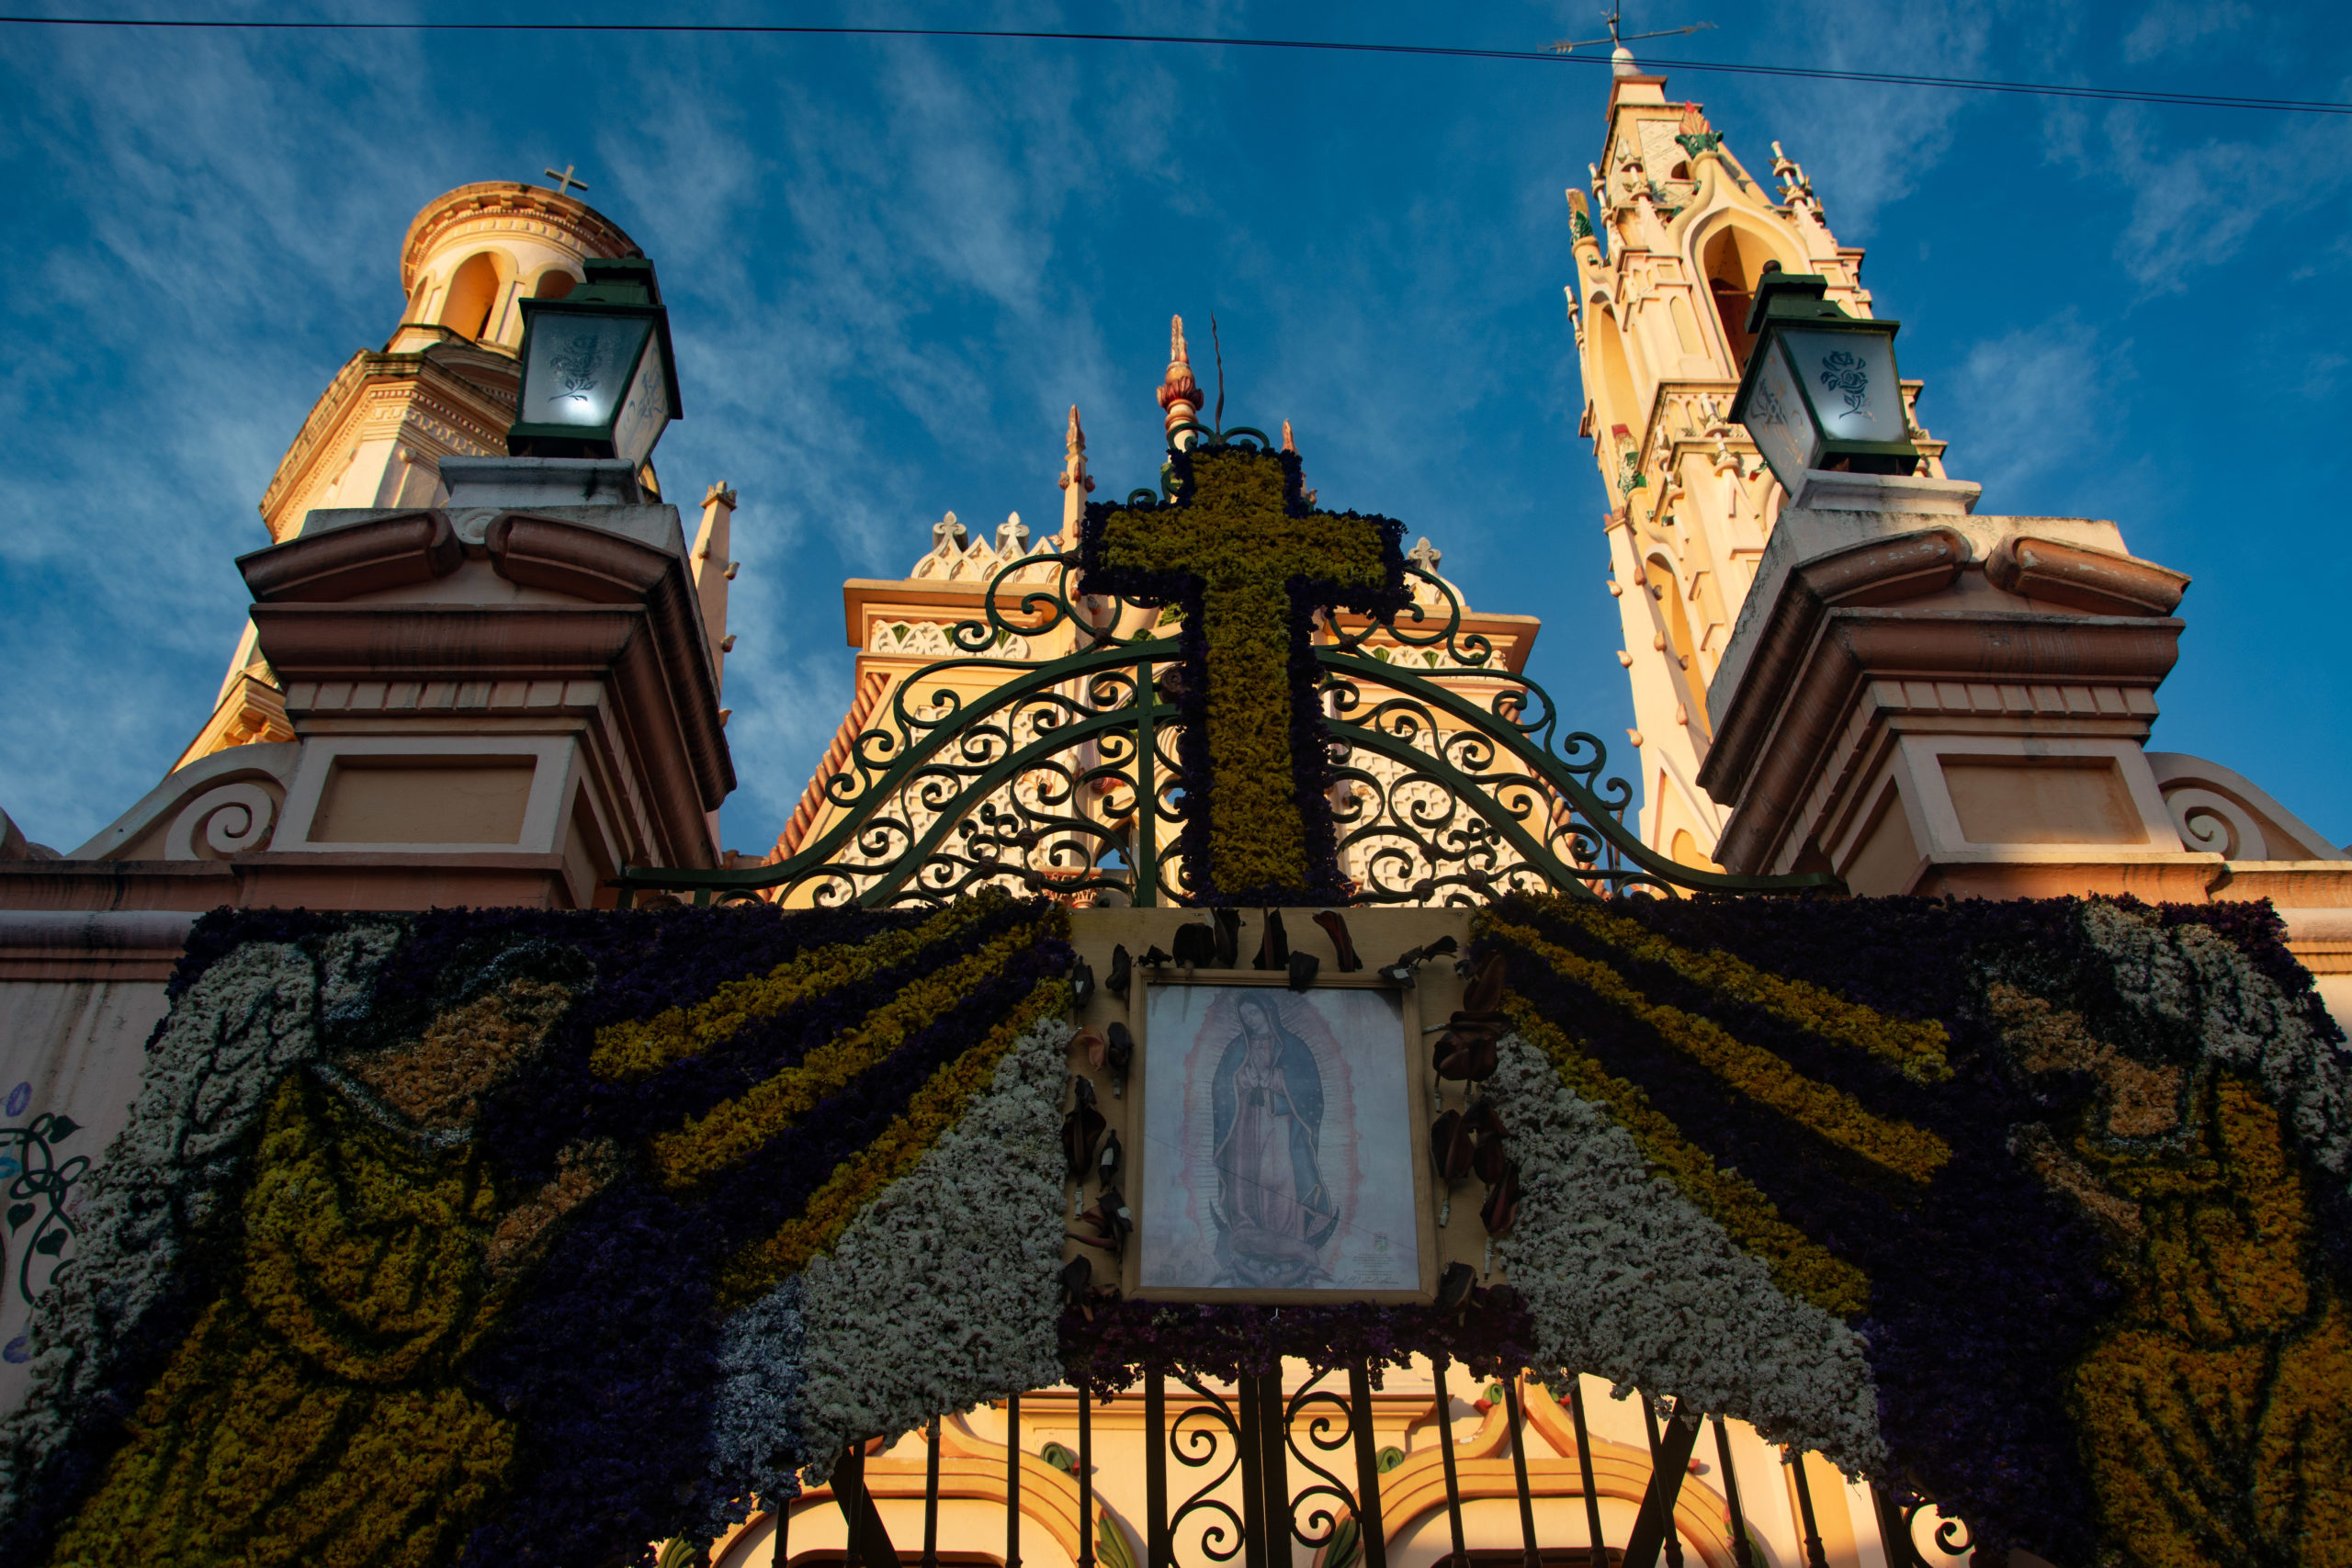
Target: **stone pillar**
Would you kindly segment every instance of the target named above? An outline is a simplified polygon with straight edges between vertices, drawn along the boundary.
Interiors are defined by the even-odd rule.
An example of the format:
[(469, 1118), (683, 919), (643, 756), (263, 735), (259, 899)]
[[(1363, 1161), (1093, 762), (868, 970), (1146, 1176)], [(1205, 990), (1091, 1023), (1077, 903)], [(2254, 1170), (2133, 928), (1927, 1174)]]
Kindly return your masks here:
[(2130, 555), (2115, 524), (2084, 519), (1973, 516), (1978, 487), (1951, 480), (1811, 472), (1781, 513), (1709, 694), (1716, 734), (1699, 781), (1728, 812), (1716, 859), (1734, 872), (1833, 869), (1859, 894), (1927, 893), (1996, 897), (2126, 891), (2154, 899), (2205, 900), (2222, 871), (2222, 856), (2185, 848), (2143, 747), (2157, 712), (2154, 692), (2176, 660), (2185, 576)]

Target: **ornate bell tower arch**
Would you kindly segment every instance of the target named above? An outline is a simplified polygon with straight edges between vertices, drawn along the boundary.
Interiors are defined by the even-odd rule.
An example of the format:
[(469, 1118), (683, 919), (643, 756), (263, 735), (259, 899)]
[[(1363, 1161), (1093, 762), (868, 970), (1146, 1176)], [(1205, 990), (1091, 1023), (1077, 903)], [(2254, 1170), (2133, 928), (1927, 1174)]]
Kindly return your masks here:
[[(1854, 316), (1871, 316), (1871, 297), (1860, 282), (1861, 249), (1839, 245), (1801, 167), (1773, 145), (1772, 184), (1758, 179), (1733, 153), (1696, 105), (1668, 102), (1664, 78), (1646, 74), (1621, 50), (1607, 109), (1608, 132), (1589, 188), (1566, 191), (1576, 275), (1566, 297), (1587, 394), (1578, 434), (1590, 440), (1608, 497), (1609, 590), (1618, 600), (1624, 638), (1619, 656), (1634, 689), (1643, 842), (1686, 865), (1712, 865), (1724, 813), (1697, 782), (1712, 742), (1707, 696), (1784, 497), (1745, 430), (1727, 418), (1749, 346), (1744, 318), (1766, 267), (1826, 276), (1829, 297)], [(1905, 408), (1930, 478), (1942, 478), (1942, 446), (1917, 428), (1917, 381), (1904, 382)]]
[[(313, 509), (432, 507), (447, 499), (438, 467), (444, 457), (503, 456), (505, 429), (514, 422), (524, 298), (568, 294), (588, 259), (640, 255), (639, 247), (616, 224), (572, 195), (517, 182), (492, 181), (458, 186), (424, 205), (410, 224), (400, 253), (401, 313), (383, 349), (356, 351), (339, 369), (305, 418), (258, 503), (272, 545), (295, 538)], [(175, 767), (237, 744), (291, 739), (282, 698), (247, 624), (209, 718)], [(659, 498), (650, 467), (645, 484)]]

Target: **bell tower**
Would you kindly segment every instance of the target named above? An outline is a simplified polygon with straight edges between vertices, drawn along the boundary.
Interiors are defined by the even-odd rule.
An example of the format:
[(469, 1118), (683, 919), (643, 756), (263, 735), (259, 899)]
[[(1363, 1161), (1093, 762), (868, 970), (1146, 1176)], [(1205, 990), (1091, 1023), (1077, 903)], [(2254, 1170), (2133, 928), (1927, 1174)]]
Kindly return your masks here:
[[(563, 297), (583, 277), (586, 260), (643, 254), (624, 231), (567, 191), (503, 181), (466, 185), (439, 196), (416, 213), (400, 250), (400, 280), (404, 304), (383, 349), (355, 352), (313, 405), (266, 489), (258, 505), (272, 545), (292, 540), (314, 508), (432, 508), (447, 501), (438, 466), (444, 457), (504, 456), (506, 429), (514, 421), (523, 325), (520, 299)], [(247, 625), (209, 718), (175, 766), (235, 745), (291, 739), (281, 694)], [(658, 488), (649, 466), (641, 482), (658, 502)]]
[[(1695, 105), (1668, 102), (1662, 77), (1645, 74), (1622, 46), (1616, 52), (1602, 161), (1590, 166), (1590, 188), (1566, 191), (1577, 281), (1566, 291), (1587, 394), (1578, 434), (1590, 440), (1609, 501), (1610, 592), (1618, 601), (1625, 639), (1618, 656), (1632, 680), (1642, 787), (1642, 840), (1684, 864), (1712, 864), (1725, 813), (1698, 782), (1713, 741), (1707, 697), (1784, 497), (1745, 429), (1728, 417), (1752, 342), (1746, 329), (1750, 303), (1767, 266), (1826, 278), (1828, 297), (1854, 317), (1871, 316), (1871, 297), (1860, 282), (1862, 250), (1838, 244), (1801, 167), (1773, 145), (1772, 184), (1755, 178)], [(1942, 479), (1941, 446), (1917, 426), (1917, 381), (1903, 382), (1903, 408), (1927, 478)]]

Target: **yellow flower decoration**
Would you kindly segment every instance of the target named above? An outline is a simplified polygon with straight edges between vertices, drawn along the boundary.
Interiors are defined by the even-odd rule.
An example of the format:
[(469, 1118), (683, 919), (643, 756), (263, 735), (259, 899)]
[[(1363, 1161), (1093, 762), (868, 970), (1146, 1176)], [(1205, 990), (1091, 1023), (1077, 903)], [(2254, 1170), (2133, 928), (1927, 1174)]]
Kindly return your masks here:
[(1519, 946), (1549, 964), (1557, 974), (1581, 986), (1649, 1026), (1665, 1041), (1741, 1093), (1774, 1110), (1831, 1143), (1894, 1173), (1924, 1183), (1951, 1157), (1951, 1145), (1931, 1131), (1874, 1114), (1845, 1092), (1804, 1076), (1771, 1052), (1739, 1040), (1711, 1021), (1646, 998), (1612, 968), (1546, 941), (1535, 930), (1490, 918), (1483, 922), (1484, 933)]
[(803, 1060), (652, 1142), (654, 1165), (665, 1185), (677, 1189), (710, 1179), (744, 1159), (871, 1066), (1039, 943), (1067, 929), (1067, 916), (1057, 907), (1045, 918), (1012, 928), (974, 953), (907, 985), (891, 999), (840, 1034), (808, 1052)]
[(614, 1023), (598, 1031), (591, 1060), (592, 1072), (607, 1080), (627, 1081), (650, 1076), (670, 1065), (721, 1044), (752, 1022), (778, 1014), (797, 1002), (834, 990), (913, 959), (918, 953), (1003, 910), (1010, 897), (1001, 888), (989, 887), (970, 897), (959, 899), (921, 925), (861, 942), (826, 945), (795, 956), (764, 975), (728, 983), (691, 1007), (669, 1009), (650, 1019)]
[(1868, 1307), (1869, 1278), (1861, 1269), (1828, 1252), (1783, 1218), (1767, 1195), (1743, 1176), (1723, 1170), (1650, 1103), (1639, 1087), (1610, 1074), (1577, 1043), (1539, 1015), (1532, 1004), (1515, 995), (1507, 997), (1502, 1010), (1521, 1037), (1551, 1059), (1567, 1087), (1584, 1100), (1602, 1105), (1629, 1132), (1645, 1159), (1709, 1217), (1720, 1224), (1736, 1245), (1763, 1260), (1777, 1288), (1841, 1316), (1857, 1315)]
[(980, 1042), (938, 1069), (894, 1120), (867, 1145), (842, 1162), (808, 1199), (801, 1213), (730, 1260), (719, 1278), (722, 1303), (729, 1309), (753, 1299), (779, 1280), (799, 1271), (814, 1257), (831, 1247), (856, 1215), (886, 1188), (910, 1173), (943, 1134), (959, 1120), (973, 1098), (990, 1086), (1000, 1063), (1020, 1037), (1039, 1021), (1066, 1011), (1070, 1004), (1068, 981), (1058, 977), (1043, 981)]
[(1633, 919), (1611, 913), (1589, 900), (1561, 898), (1549, 902), (1545, 913), (1570, 922), (1635, 958), (1664, 964), (1684, 977), (1724, 995), (1753, 1004), (1823, 1039), (1854, 1046), (1895, 1064), (1906, 1077), (1924, 1083), (1949, 1080), (1949, 1034), (1941, 1021), (1910, 1021), (1892, 1018), (1818, 987), (1770, 973), (1720, 951), (1699, 952), (1668, 942)]

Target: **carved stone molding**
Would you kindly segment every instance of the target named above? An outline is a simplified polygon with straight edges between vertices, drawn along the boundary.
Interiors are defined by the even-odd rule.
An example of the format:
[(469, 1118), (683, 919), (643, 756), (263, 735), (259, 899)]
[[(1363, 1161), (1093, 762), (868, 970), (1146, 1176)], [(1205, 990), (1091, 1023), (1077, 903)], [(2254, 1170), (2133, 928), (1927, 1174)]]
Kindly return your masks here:
[(2178, 605), (2190, 581), (2188, 575), (2126, 556), (2024, 536), (2001, 539), (1984, 563), (1987, 580), (2005, 592), (2094, 614), (2121, 615), (2168, 615)]

